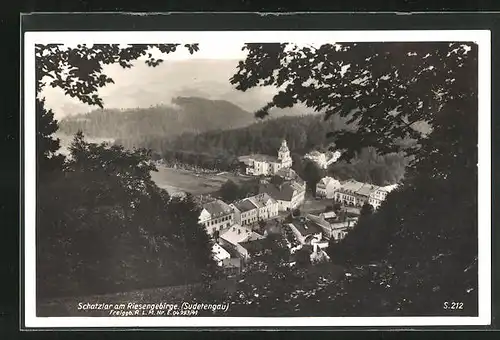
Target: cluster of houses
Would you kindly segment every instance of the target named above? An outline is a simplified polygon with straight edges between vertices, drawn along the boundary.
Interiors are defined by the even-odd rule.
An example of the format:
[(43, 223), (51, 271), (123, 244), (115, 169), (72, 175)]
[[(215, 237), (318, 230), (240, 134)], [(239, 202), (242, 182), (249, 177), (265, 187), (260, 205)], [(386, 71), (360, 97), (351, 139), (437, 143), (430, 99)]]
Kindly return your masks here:
[(397, 184), (385, 186), (378, 186), (371, 184), (356, 181), (352, 179), (342, 182), (339, 181), (331, 177), (324, 177), (317, 183), (316, 190), (317, 197), (332, 199), (347, 206), (361, 207), (367, 203), (373, 206), (374, 209), (378, 209), (383, 201), (386, 199), (387, 194), (397, 188)]
[[(236, 218), (236, 222), (228, 227), (224, 225), (213, 234), (214, 238), (213, 253), (218, 265), (222, 267), (230, 274), (236, 274), (242, 269), (255, 252), (262, 248), (263, 240), (271, 234), (283, 233), (288, 229), (293, 235), (296, 245), (289, 244), (289, 249), (292, 254), (300, 248), (310, 246), (313, 250), (311, 254), (311, 260), (320, 253), (327, 256), (324, 250), (328, 245), (330, 240), (338, 241), (344, 238), (357, 221), (357, 217), (338, 216), (335, 212), (331, 211), (317, 215), (309, 214), (286, 220), (272, 219), (275, 215), (264, 212), (268, 218), (264, 224), (252, 225), (250, 221), (246, 221)], [(233, 215), (227, 214), (228, 220), (232, 220), (237, 213)], [(232, 206), (227, 204), (226, 208), (234, 206), (239, 206), (233, 202)], [(260, 209), (254, 212), (259, 217)], [(220, 205), (224, 206), (223, 201), (217, 201)], [(211, 204), (206, 207), (214, 206)]]
[[(286, 141), (283, 141), (276, 157), (256, 154), (240, 157), (240, 161), (246, 164), (246, 174), (261, 177), (258, 194), (253, 196), (229, 203), (214, 199), (201, 203), (202, 209), (198, 220), (214, 239), (213, 251), (214, 257), (218, 264), (230, 273), (238, 273), (255, 251), (261, 247), (264, 239), (270, 234), (287, 232), (294, 237), (296, 247), (289, 244), (292, 254), (298, 247), (311, 246), (313, 250), (312, 255), (321, 253), (331, 239), (337, 241), (344, 238), (357, 221), (357, 216), (347, 214), (345, 210), (341, 214), (331, 211), (318, 214), (308, 214), (294, 217), (289, 213), (302, 206), (305, 200), (306, 184), (291, 168), (292, 162)], [(343, 203), (344, 206), (359, 207), (368, 202), (376, 209), (395, 186), (380, 187), (351, 180), (341, 182), (331, 177), (325, 177), (318, 182), (316, 189), (317, 196)], [(317, 162), (320, 167), (326, 167), (340, 157), (340, 152), (327, 155), (314, 152), (305, 157)]]

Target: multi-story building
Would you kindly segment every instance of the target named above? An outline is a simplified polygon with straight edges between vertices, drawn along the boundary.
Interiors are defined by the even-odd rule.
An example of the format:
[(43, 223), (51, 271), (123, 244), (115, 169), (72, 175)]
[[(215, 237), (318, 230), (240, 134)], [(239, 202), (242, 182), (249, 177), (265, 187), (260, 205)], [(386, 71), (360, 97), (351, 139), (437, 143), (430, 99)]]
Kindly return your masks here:
[(258, 207), (254, 204), (248, 199), (244, 199), (231, 203), (230, 206), (234, 209), (235, 215), (235, 222), (243, 226), (252, 224), (258, 222)]
[(322, 229), (315, 222), (305, 219), (300, 220), (296, 220), (288, 224), (289, 228), (290, 227), (299, 243), (303, 245), (312, 245), (321, 241), (322, 239)]
[(369, 202), (372, 193), (376, 191), (379, 187), (369, 184), (360, 182), (353, 180), (349, 180), (342, 183), (339, 188), (335, 191), (334, 198), (337, 201), (342, 203), (346, 205), (360, 207)]
[(286, 140), (283, 140), (282, 144), (278, 151), (278, 157), (268, 155), (256, 154), (246, 156), (242, 156), (238, 159), (246, 164), (246, 174), (250, 175), (259, 176), (271, 176), (275, 174), (280, 170), (284, 168), (290, 168), (292, 165), (292, 161)]
[(199, 217), (199, 223), (205, 226), (209, 235), (213, 235), (217, 231), (219, 232), (229, 228), (235, 223), (234, 216), (234, 209), (224, 202), (218, 199), (207, 203), (202, 204), (202, 210)]
[(337, 180), (331, 177), (327, 177), (329, 176), (323, 178), (317, 183), (316, 188), (316, 196), (329, 199), (334, 198), (336, 190), (338, 190), (341, 186), (340, 182)]
[(324, 214), (320, 214), (319, 216), (310, 214), (306, 215), (306, 219), (314, 223), (322, 229), (322, 234), (325, 239), (338, 241), (344, 238), (347, 234), (353, 227), (358, 219), (354, 218), (349, 218), (341, 219), (333, 213), (326, 213)]
[(369, 203), (375, 208), (373, 209), (378, 209), (383, 201), (386, 199), (387, 194), (397, 188), (399, 186), (396, 184), (392, 185), (390, 185), (382, 187), (378, 187), (375, 191), (372, 192), (369, 199)]
[(349, 180), (342, 183), (339, 188), (335, 190), (334, 198), (336, 201), (351, 206), (360, 207), (369, 202), (376, 210), (386, 198), (387, 194), (399, 186), (397, 184), (381, 187), (370, 184), (354, 181), (356, 180)]
[(261, 183), (259, 189), (259, 193), (265, 193), (267, 194), (278, 202), (278, 211), (287, 211), (292, 210), (297, 208), (303, 204), (305, 199), (305, 187), (293, 181), (286, 181), (279, 185), (275, 185), (271, 183)]
[(254, 232), (248, 227), (236, 224), (231, 227), (220, 234), (219, 239), (220, 245), (226, 248), (230, 251), (237, 252), (238, 256), (244, 259), (248, 258), (248, 252), (245, 248), (240, 245), (240, 243), (261, 239), (264, 237)]
[(260, 193), (247, 199), (258, 208), (258, 220), (266, 220), (274, 218), (278, 216), (279, 207), (279, 203), (273, 198), (266, 193)]
[(220, 245), (218, 243), (214, 243), (212, 248), (212, 252), (214, 260), (216, 261), (219, 266), (222, 266), (222, 262), (227, 259), (230, 259), (231, 257), (230, 253)]
[(278, 216), (279, 207), (279, 203), (274, 199), (265, 193), (263, 193), (240, 200), (229, 205), (235, 210), (235, 222), (243, 226), (252, 224), (257, 222), (260, 220), (267, 220)]

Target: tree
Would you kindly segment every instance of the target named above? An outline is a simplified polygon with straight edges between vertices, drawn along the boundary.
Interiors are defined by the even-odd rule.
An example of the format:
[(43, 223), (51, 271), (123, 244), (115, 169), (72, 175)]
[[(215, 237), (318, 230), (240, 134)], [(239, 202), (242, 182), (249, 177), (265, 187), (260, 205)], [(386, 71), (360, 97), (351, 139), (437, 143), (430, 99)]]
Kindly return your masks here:
[[(289, 107), (300, 102), (329, 118), (333, 116), (345, 117), (351, 128), (329, 134), (338, 149), (343, 149), (342, 160), (350, 160), (364, 148), (371, 147), (380, 155), (402, 152), (410, 159), (402, 188), (389, 194), (386, 200), (376, 213), (364, 219), (337, 246), (340, 253), (350, 254), (352, 262), (365, 265), (371, 261), (382, 263), (379, 273), (363, 275), (359, 278), (343, 282), (341, 298), (335, 300), (337, 311), (351, 315), (358, 313), (392, 315), (438, 315), (443, 313), (442, 307), (434, 301), (443, 296), (459, 296), (473, 306), (465, 314), (472, 315), (477, 311), (477, 88), (477, 45), (473, 43), (347, 43), (316, 46), (296, 46), (292, 44), (246, 44), (248, 55), (230, 81), (243, 91), (258, 86), (274, 86), (280, 89), (269, 104), (256, 112), (256, 116), (266, 116), (272, 107)], [(382, 175), (379, 170), (362, 174), (365, 178)], [(329, 298), (338, 287), (333, 285), (324, 291)]]
[[(156, 170), (150, 151), (145, 149), (126, 150), (123, 146), (116, 145), (88, 143), (80, 130), (69, 147), (70, 157), (65, 160), (55, 155), (60, 143), (51, 136), (58, 128), (52, 112), (45, 109), (43, 99), (37, 99), (38, 137), (38, 162), (43, 165), (42, 171), (54, 169), (53, 175), (38, 182), (37, 199), (38, 216), (37, 233), (37, 297), (52, 297), (64, 295), (86, 295), (193, 282), (207, 282), (216, 277), (217, 267), (211, 255), (211, 243), (205, 230), (198, 222), (199, 211), (192, 197), (173, 198), (154, 184), (149, 173)], [(63, 48), (57, 45), (36, 45), (38, 95), (46, 84), (64, 89), (65, 93), (91, 105), (104, 105), (96, 91), (113, 80), (102, 73), (102, 65), (116, 62), (125, 68), (132, 67), (131, 61), (147, 55), (150, 45), (135, 45), (124, 47), (117, 45), (79, 45), (75, 48)], [(177, 45), (153, 45), (164, 53), (173, 52)], [(162, 62), (150, 57), (145, 61), (152, 67)], [(185, 45), (193, 52), (197, 46)]]
[(50, 110), (45, 109), (45, 100), (36, 99), (36, 113), (38, 122), (37, 135), (37, 161), (39, 165), (39, 172), (42, 177), (55, 170), (62, 170), (63, 164), (65, 159), (63, 155), (57, 153), (60, 147), (60, 140), (51, 136), (57, 131), (57, 122), (54, 118), (54, 113)]
[(374, 211), (374, 207), (370, 204), (366, 202), (362, 207), (360, 211), (360, 216), (366, 216), (371, 215)]
[(324, 177), (324, 172), (319, 168), (317, 164), (311, 161), (307, 161), (305, 162), (304, 171), (304, 179), (314, 196), (316, 195), (316, 186), (319, 181)]
[[(98, 89), (115, 82), (112, 78), (103, 73), (103, 65), (118, 64), (123, 68), (133, 68), (133, 61), (143, 58), (147, 65), (153, 67), (158, 66), (164, 60), (154, 58), (150, 52), (155, 49), (165, 54), (175, 52), (181, 44), (133, 44), (125, 46), (118, 44), (95, 44), (91, 46), (84, 44), (79, 44), (75, 47), (58, 44), (35, 44), (36, 70), (36, 88), (38, 99), (44, 101), (40, 97), (43, 90), (46, 85), (64, 90), (64, 94), (78, 99), (82, 102), (91, 105), (96, 105), (103, 108), (104, 103), (98, 94)], [(40, 145), (48, 150), (40, 149), (39, 153), (49, 156), (51, 149), (57, 148), (57, 140), (49, 136), (57, 130), (57, 123), (50, 112), (44, 114), (37, 109), (37, 114), (41, 115), (38, 128), (39, 133), (43, 134), (44, 144)], [(188, 49), (191, 54), (199, 50), (198, 44), (185, 44), (184, 47)]]
[(240, 188), (234, 181), (230, 180), (228, 180), (223, 184), (219, 190), (219, 194), (222, 200), (228, 202), (232, 202), (241, 198), (241, 192)]
[(281, 186), (284, 182), (285, 181), (282, 177), (275, 175), (273, 175), (270, 179), (270, 183), (277, 187)]
[(306, 267), (310, 265), (311, 264), (311, 260), (312, 248), (309, 246), (304, 246), (298, 250), (294, 253), (295, 257), (296, 265), (299, 267)]

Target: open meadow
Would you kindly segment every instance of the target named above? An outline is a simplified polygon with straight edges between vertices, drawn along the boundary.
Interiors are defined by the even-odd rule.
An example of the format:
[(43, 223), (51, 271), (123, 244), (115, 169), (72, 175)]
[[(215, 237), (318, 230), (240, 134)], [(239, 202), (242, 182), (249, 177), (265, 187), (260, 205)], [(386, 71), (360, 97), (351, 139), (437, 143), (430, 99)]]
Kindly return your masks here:
[(196, 195), (212, 193), (218, 191), (223, 184), (229, 179), (239, 184), (250, 179), (248, 176), (238, 176), (230, 173), (208, 174), (199, 174), (189, 170), (169, 168), (164, 166), (158, 166), (158, 172), (151, 172), (152, 178), (159, 187), (165, 189), (171, 194), (182, 192), (187, 192)]

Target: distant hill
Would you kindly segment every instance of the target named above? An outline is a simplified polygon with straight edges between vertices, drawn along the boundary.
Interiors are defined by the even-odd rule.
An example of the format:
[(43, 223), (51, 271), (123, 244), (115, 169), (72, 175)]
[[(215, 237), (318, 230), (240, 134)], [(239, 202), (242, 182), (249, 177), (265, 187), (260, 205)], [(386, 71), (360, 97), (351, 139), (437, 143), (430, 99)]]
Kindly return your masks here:
[(147, 137), (163, 137), (168, 138), (185, 133), (200, 133), (213, 130), (221, 130), (234, 129), (247, 126), (257, 121), (253, 113), (245, 110), (227, 100), (214, 100), (198, 97), (177, 97), (172, 99), (171, 105), (158, 105), (145, 108), (121, 109), (103, 109), (95, 110), (85, 114), (80, 114), (66, 117), (59, 121), (60, 132), (71, 135), (81, 130), (89, 137), (109, 138), (125, 140), (137, 140)]
[[(226, 100), (249, 112), (253, 112), (268, 103), (278, 91), (275, 87), (267, 86), (261, 86), (244, 91), (236, 90), (235, 86), (229, 83), (229, 79), (236, 73), (239, 60), (211, 59), (171, 60), (167, 58), (164, 63), (157, 67), (149, 67), (142, 61), (133, 62), (135, 66), (130, 69), (124, 69), (116, 64), (102, 66), (104, 73), (113, 78), (116, 83), (107, 85), (99, 90), (99, 94), (102, 98), (106, 109), (118, 108), (122, 109), (145, 108), (158, 105), (168, 105), (175, 97), (196, 97), (214, 100)], [(47, 107), (52, 109), (57, 119), (91, 111), (96, 108), (80, 102), (75, 98), (65, 95), (61, 89), (46, 86), (41, 94), (46, 100)], [(287, 115), (298, 115), (310, 113), (302, 107), (298, 106), (290, 109), (277, 110), (276, 116)]]

